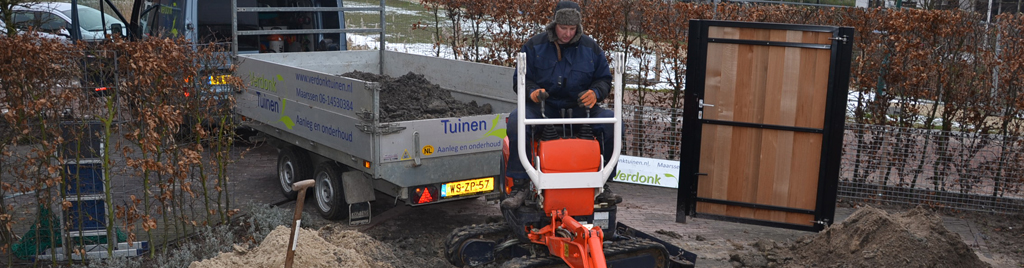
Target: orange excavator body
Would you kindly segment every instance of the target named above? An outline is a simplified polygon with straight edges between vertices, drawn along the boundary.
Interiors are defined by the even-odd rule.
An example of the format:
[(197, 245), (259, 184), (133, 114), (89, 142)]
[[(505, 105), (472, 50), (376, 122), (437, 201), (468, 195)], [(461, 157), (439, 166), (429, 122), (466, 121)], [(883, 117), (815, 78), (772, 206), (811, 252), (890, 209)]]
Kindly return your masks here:
[[(604, 236), (601, 228), (590, 225), (584, 226), (571, 216), (593, 215), (594, 211), (595, 188), (572, 188), (570, 189), (547, 189), (542, 191), (544, 212), (551, 217), (551, 224), (535, 231), (530, 229), (528, 236), (533, 243), (546, 245), (552, 255), (561, 257), (572, 268), (589, 268), (606, 267), (603, 245)], [(602, 162), (598, 140), (570, 138), (536, 142), (536, 152), (539, 159), (541, 171), (547, 173), (597, 172)]]
[[(602, 160), (598, 141), (591, 139), (579, 139), (571, 138), (537, 142), (537, 153), (540, 160), (540, 169), (545, 173), (595, 172), (599, 170)], [(595, 188), (574, 188), (572, 189), (548, 189), (543, 192), (543, 207), (546, 215), (550, 215), (555, 211), (564, 210), (568, 216), (580, 216), (593, 214), (594, 206)]]
[(537, 231), (533, 231), (527, 236), (535, 243), (547, 245), (550, 254), (561, 257), (569, 267), (578, 268), (603, 268), (607, 267), (603, 249), (603, 233), (600, 227), (584, 226), (563, 211), (555, 211), (550, 214), (552, 221), (550, 225), (544, 227)]

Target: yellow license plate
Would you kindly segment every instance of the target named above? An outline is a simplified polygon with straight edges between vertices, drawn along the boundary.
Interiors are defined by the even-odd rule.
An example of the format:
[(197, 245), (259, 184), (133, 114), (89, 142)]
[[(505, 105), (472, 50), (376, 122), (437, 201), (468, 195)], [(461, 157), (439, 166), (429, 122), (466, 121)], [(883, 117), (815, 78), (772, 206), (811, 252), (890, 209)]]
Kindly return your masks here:
[(218, 75), (216, 76), (210, 76), (210, 84), (213, 85), (218, 85), (227, 84), (228, 78), (230, 78), (230, 75)]
[(483, 192), (489, 192), (494, 190), (494, 177), (488, 177), (487, 178), (473, 179), (443, 184), (441, 188), (441, 197), (444, 198)]

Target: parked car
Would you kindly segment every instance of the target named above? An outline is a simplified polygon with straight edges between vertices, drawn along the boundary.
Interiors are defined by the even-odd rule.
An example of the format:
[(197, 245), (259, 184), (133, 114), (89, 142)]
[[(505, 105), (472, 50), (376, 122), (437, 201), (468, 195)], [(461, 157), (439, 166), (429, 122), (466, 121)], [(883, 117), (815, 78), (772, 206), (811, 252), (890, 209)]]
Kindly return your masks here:
[[(15, 28), (22, 32), (32, 30), (45, 37), (58, 38), (70, 40), (72, 35), (72, 7), (71, 3), (51, 2), (37, 2), (23, 6), (18, 4), (13, 7)], [(79, 30), (81, 34), (81, 40), (89, 42), (106, 39), (111, 33), (118, 33), (124, 36), (127, 32), (124, 22), (115, 17), (83, 4), (78, 4)]]
[[(33, 34), (43, 38), (60, 40), (71, 43), (73, 26), (72, 21), (72, 4), (57, 2), (39, 2), (13, 6), (12, 22), (20, 34)], [(111, 33), (128, 34), (124, 22), (116, 17), (106, 14), (95, 8), (80, 3), (77, 7), (78, 13), (78, 28), (81, 35), (81, 41), (88, 42), (95, 42), (107, 39)], [(83, 76), (79, 81), (78, 86), (98, 96), (106, 96), (108, 87), (114, 85), (114, 71), (110, 67), (112, 58), (103, 57), (104, 53), (88, 53), (81, 61), (79, 65), (83, 72)], [(4, 23), (0, 22), (0, 34), (6, 36), (6, 28)]]

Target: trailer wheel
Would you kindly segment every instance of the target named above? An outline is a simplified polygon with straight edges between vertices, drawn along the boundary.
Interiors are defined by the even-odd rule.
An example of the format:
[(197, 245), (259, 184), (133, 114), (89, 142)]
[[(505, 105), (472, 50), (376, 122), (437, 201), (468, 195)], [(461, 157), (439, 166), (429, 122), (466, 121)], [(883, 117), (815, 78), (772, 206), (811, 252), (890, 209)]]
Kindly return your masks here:
[(324, 219), (331, 220), (336, 220), (343, 219), (348, 216), (348, 208), (345, 201), (345, 197), (342, 185), (341, 173), (343, 173), (340, 167), (334, 162), (328, 161), (318, 165), (314, 173), (315, 185), (315, 197), (318, 211)]
[(296, 182), (307, 179), (312, 178), (312, 171), (311, 162), (307, 154), (295, 152), (303, 149), (291, 147), (286, 147), (281, 149), (278, 156), (278, 169), (280, 189), (285, 197), (289, 200), (294, 200), (297, 196), (297, 192), (292, 190), (292, 185)]

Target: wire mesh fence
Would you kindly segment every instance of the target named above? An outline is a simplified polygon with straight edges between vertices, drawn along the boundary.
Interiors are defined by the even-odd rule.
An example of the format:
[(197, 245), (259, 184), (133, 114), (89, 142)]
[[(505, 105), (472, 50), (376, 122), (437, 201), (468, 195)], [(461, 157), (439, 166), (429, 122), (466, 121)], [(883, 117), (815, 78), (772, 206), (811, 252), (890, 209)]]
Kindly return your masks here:
[(678, 160), (679, 156), (680, 138), (682, 127), (682, 109), (648, 106), (623, 105), (623, 127), (622, 154), (670, 160)]
[[(847, 123), (845, 132), (838, 193), (840, 199), (862, 202), (882, 202), (913, 205), (924, 205), (952, 209), (1004, 213), (1024, 213), (1024, 137), (933, 130)], [(626, 155), (678, 161), (682, 120), (682, 109), (624, 105), (623, 110), (624, 133), (622, 153)]]
[(881, 201), (914, 205), (921, 204), (954, 209), (1011, 213), (1024, 211), (1024, 150), (1024, 137), (886, 126), (847, 123), (840, 177), (839, 196), (863, 201)]

